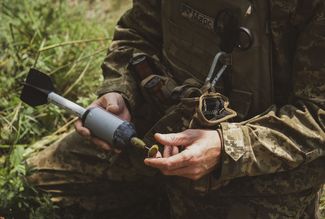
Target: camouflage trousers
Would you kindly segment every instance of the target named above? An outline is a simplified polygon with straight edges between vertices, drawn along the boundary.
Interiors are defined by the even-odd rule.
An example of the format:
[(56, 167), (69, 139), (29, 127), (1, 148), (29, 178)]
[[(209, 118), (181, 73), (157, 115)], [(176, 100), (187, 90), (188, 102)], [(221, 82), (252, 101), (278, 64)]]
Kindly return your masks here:
[(57, 142), (31, 157), (27, 163), (36, 170), (28, 180), (43, 190), (51, 193), (53, 197), (53, 202), (61, 207), (60, 214), (62, 218), (264, 218), (317, 218), (317, 207), (320, 184), (319, 179), (322, 172), (324, 161), (318, 160), (288, 173), (280, 173), (266, 176), (254, 177), (245, 177), (226, 182), (220, 182), (211, 174), (198, 181), (191, 181), (184, 178), (162, 176), (154, 170), (148, 168), (143, 165), (143, 157), (137, 153), (129, 152), (123, 153), (117, 156), (103, 151), (84, 139), (73, 131)]

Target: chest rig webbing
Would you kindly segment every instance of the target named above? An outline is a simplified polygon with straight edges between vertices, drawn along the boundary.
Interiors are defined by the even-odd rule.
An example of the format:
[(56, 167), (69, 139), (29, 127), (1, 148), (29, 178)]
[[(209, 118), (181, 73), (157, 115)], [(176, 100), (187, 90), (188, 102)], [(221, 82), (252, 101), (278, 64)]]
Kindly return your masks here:
[[(272, 86), (271, 63), (271, 42), (268, 32), (268, 8), (267, 1), (259, 1), (237, 0), (217, 1), (207, 0), (203, 2), (194, 0), (162, 0), (163, 47), (163, 52), (165, 61), (171, 69), (177, 82), (183, 83), (187, 78), (194, 78), (202, 84), (206, 77), (214, 57), (219, 52), (224, 51), (231, 54), (231, 71), (227, 72), (226, 77), (220, 82), (216, 84), (217, 90), (221, 92), (226, 93), (230, 100), (230, 105), (238, 114), (240, 120), (261, 112), (271, 105), (272, 101)], [(236, 45), (228, 45), (222, 42), (234, 36), (234, 34), (222, 35), (218, 32), (218, 28), (230, 28), (216, 25), (217, 19), (221, 12), (226, 11), (234, 14), (239, 25), (250, 30), (255, 40), (246, 51), (236, 48)], [(227, 42), (234, 42), (234, 40), (230, 40)]]

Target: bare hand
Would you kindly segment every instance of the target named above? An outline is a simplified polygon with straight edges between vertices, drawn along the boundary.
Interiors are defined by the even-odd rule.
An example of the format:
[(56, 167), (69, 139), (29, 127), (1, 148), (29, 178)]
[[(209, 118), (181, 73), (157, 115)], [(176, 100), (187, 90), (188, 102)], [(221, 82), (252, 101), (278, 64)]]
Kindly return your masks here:
[[(145, 159), (145, 164), (152, 167), (160, 169), (164, 175), (172, 175), (184, 177), (194, 180), (197, 180), (214, 170), (220, 159), (221, 143), (220, 137), (218, 132), (214, 130), (203, 130), (189, 129), (181, 133), (165, 134), (155, 134), (156, 140), (162, 144), (165, 145), (163, 154), (163, 158), (151, 158)], [(180, 152), (178, 146), (184, 146), (186, 149)]]
[[(118, 93), (112, 92), (113, 93), (108, 93), (102, 96), (91, 104), (88, 108), (95, 107), (100, 107), (116, 115), (122, 119), (127, 121), (131, 121), (131, 116), (122, 96)], [(91, 135), (91, 133), (89, 129), (85, 128), (82, 124), (81, 120), (79, 118), (75, 124), (75, 128), (78, 133), (86, 138), (91, 140), (92, 142), (100, 147), (105, 150), (109, 150), (112, 148), (109, 144), (102, 140)]]

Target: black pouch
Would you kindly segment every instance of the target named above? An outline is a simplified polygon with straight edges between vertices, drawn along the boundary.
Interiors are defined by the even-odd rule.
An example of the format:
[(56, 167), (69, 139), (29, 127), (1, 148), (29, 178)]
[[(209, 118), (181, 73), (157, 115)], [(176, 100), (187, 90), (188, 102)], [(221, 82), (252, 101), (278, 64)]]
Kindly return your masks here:
[(150, 75), (141, 81), (140, 85), (140, 89), (142, 93), (142, 94), (147, 102), (153, 104), (158, 107), (160, 111), (163, 111), (170, 107), (172, 103), (171, 98), (171, 94), (174, 89), (177, 85), (175, 81), (171, 78), (166, 76), (156, 75)]
[(162, 65), (157, 57), (152, 57), (142, 53), (138, 53), (130, 61), (129, 68), (133, 73), (141, 91), (142, 96), (144, 97), (145, 101), (152, 105), (156, 106), (157, 110), (161, 113), (173, 104), (170, 97), (172, 92), (177, 85), (166, 67)]

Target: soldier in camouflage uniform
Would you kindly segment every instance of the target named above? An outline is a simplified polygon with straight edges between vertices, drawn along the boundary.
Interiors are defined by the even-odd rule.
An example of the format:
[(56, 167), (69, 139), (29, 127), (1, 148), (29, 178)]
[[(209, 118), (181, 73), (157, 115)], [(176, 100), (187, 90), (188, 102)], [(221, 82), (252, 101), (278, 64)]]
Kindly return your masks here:
[[(90, 140), (86, 140), (74, 132), (69, 134), (55, 144), (29, 159), (29, 164), (37, 170), (29, 179), (41, 188), (52, 193), (54, 201), (70, 210), (74, 208), (86, 218), (107, 214), (106, 218), (207, 218), (317, 218), (319, 191), (325, 179), (325, 131), (325, 3), (321, 0), (295, 0), (291, 1), (275, 0), (264, 1), (246, 0), (220, 0), (216, 1), (176, 0), (134, 0), (133, 7), (119, 20), (110, 49), (103, 65), (104, 83), (99, 92), (100, 97), (93, 105), (99, 105), (123, 118), (134, 122), (140, 135), (149, 141), (153, 139), (153, 134), (157, 132), (164, 133), (155, 135), (155, 140), (164, 145), (163, 158), (144, 159), (142, 154), (132, 149), (121, 152), (111, 150), (109, 145), (90, 136), (89, 130), (82, 127), (80, 121), (76, 125), (77, 131)], [(214, 19), (223, 8), (232, 8), (238, 12), (240, 24), (250, 29), (255, 39), (252, 45), (247, 51), (232, 50), (231, 88), (227, 89), (230, 105), (237, 113), (237, 118), (222, 123), (214, 129), (188, 129), (188, 118), (181, 113), (186, 107), (176, 110), (168, 110), (169, 114), (157, 113), (162, 106), (156, 106), (144, 99), (132, 72), (128, 67), (131, 59), (138, 54), (144, 54), (167, 67), (174, 81), (180, 86), (190, 79), (201, 86), (206, 76), (214, 56), (219, 50), (220, 39), (214, 29)], [(230, 84), (219, 82), (220, 91)], [(182, 151), (178, 150), (180, 145), (186, 148)]]

